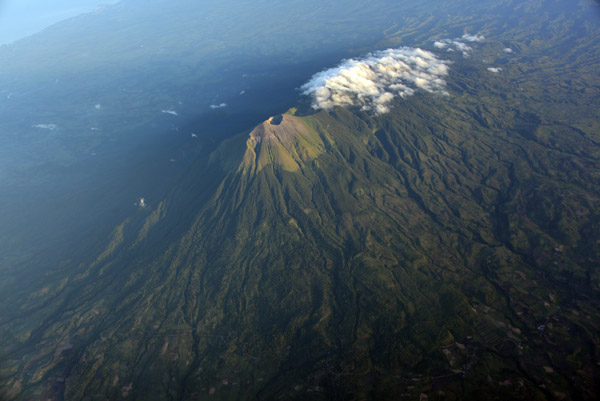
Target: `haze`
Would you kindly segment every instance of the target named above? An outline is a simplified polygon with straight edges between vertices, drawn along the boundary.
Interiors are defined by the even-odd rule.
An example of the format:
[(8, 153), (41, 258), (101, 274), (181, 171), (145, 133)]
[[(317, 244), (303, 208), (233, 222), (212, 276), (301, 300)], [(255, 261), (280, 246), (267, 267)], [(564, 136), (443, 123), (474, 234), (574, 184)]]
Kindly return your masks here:
[(0, 2), (0, 45), (12, 42), (40, 31), (49, 26), (60, 21), (92, 10), (101, 5), (115, 3), (119, 0), (77, 0), (79, 1), (71, 0), (49, 1), (39, 0), (4, 0)]

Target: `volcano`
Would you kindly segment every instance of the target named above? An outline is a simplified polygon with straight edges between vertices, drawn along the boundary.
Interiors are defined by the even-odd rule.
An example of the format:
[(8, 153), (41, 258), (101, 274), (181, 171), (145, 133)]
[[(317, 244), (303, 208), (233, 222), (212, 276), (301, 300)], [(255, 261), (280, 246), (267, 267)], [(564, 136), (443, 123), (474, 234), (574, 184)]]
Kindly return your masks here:
[[(415, 2), (295, 3), (181, 2), (125, 2), (49, 30), (45, 38), (2, 47), (2, 146), (0, 238), (0, 399), (5, 400), (437, 400), (483, 399), (597, 400), (600, 389), (600, 145), (597, 4), (588, 1), (450, 2), (442, 8)], [(437, 76), (426, 62), (440, 59)], [(300, 96), (303, 81), (314, 83)], [(413, 63), (401, 63), (407, 50)]]
[[(569, 350), (546, 319), (549, 300), (563, 299), (572, 293), (593, 294), (598, 282), (584, 278), (595, 262), (576, 256), (598, 247), (593, 239), (570, 235), (592, 231), (590, 220), (563, 221), (574, 209), (593, 216), (595, 202), (585, 175), (570, 181), (568, 186), (524, 163), (517, 163), (522, 146), (510, 136), (541, 129), (543, 121), (514, 113), (504, 135), (469, 117), (469, 109), (446, 100), (422, 96), (396, 106), (396, 112), (382, 117), (341, 108), (298, 116), (291, 111), (268, 119), (250, 131), (230, 138), (214, 150), (203, 172), (217, 178), (202, 203), (185, 203), (190, 210), (180, 211), (174, 198), (144, 208), (117, 227), (103, 252), (60, 287), (49, 287), (45, 306), (31, 306), (33, 313), (48, 313), (69, 299), (78, 299), (77, 306), (28, 331), (26, 342), (34, 342), (41, 359), (32, 359), (30, 384), (50, 370), (58, 379), (34, 390), (41, 395), (64, 393), (66, 399), (78, 399), (88, 394), (104, 394), (109, 398), (163, 399), (173, 393), (184, 399), (208, 397), (227, 399), (263, 398), (318, 399), (395, 399), (399, 388), (414, 396), (433, 392), (471, 397), (481, 391), (524, 398), (532, 389), (531, 383), (508, 389), (501, 383), (526, 379), (532, 382), (557, 373), (553, 366), (568, 366)], [(554, 309), (552, 324), (565, 326), (581, 342), (590, 340), (586, 331), (577, 331), (571, 308)], [(549, 164), (577, 157), (538, 143), (527, 151), (544, 156)], [(175, 239), (170, 216), (194, 216)], [(60, 333), (58, 346), (44, 341), (47, 332)], [(538, 369), (545, 355), (553, 355), (548, 371)], [(471, 126), (448, 124), (459, 113)], [(539, 199), (555, 199), (552, 210)], [(581, 362), (593, 367), (591, 354)], [(565, 367), (561, 375), (573, 374)]]

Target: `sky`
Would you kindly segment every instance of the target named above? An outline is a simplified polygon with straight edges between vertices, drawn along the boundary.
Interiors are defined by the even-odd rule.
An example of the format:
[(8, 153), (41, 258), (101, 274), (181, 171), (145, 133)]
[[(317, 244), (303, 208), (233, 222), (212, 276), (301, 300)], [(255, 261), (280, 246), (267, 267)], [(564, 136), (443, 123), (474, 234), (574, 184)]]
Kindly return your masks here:
[(38, 32), (51, 25), (62, 20), (93, 10), (100, 5), (116, 3), (119, 0), (56, 0), (52, 1), (44, 0), (0, 0), (0, 44), (6, 44)]

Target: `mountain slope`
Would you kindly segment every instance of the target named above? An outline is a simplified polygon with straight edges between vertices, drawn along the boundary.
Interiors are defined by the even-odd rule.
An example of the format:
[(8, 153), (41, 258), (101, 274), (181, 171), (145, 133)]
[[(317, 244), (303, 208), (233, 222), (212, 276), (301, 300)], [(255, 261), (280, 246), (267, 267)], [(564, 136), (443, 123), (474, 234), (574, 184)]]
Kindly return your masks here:
[[(24, 397), (33, 394), (79, 399), (88, 396), (132, 399), (259, 398), (396, 399), (401, 392), (417, 399), (420, 394), (478, 398), (481, 391), (494, 398), (552, 398), (567, 391), (568, 397), (593, 399), (598, 373), (594, 357), (597, 353), (598, 244), (592, 234), (598, 227), (597, 166), (569, 172), (568, 184), (553, 165), (590, 163), (599, 149), (592, 141), (580, 152), (567, 141), (559, 148), (519, 137), (543, 131), (546, 121), (503, 109), (502, 131), (469, 116), (475, 109), (459, 100), (417, 96), (409, 102), (396, 104), (395, 113), (377, 117), (343, 109), (300, 117), (287, 114), (269, 119), (249, 133), (230, 139), (214, 152), (204, 174), (223, 177), (180, 239), (170, 243), (168, 217), (180, 212), (163, 203), (119, 225), (105, 251), (78, 276), (58, 288), (46, 289), (69, 305), (75, 296), (79, 306), (49, 318), (16, 340), (37, 353), (23, 369), (35, 374), (10, 385)], [(50, 316), (62, 307), (55, 300), (35, 312)], [(46, 333), (53, 333), (61, 341), (48, 343)], [(487, 103), (489, 114), (499, 112)], [(572, 212), (585, 218), (570, 219)]]
[[(568, 235), (595, 231), (595, 220), (563, 223), (563, 227), (548, 227), (546, 211), (534, 203), (540, 192), (571, 199), (574, 190), (538, 174), (534, 179), (524, 166), (513, 166), (523, 145), (505, 143), (507, 138), (492, 130), (470, 139), (456, 127), (419, 117), (418, 106), (403, 117), (381, 122), (340, 111), (330, 115), (323, 113), (304, 119), (319, 135), (325, 152), (290, 172), (283, 153), (270, 159), (259, 171), (245, 169), (248, 159), (262, 160), (249, 148), (237, 173), (228, 176), (214, 202), (199, 221), (197, 231), (215, 233), (200, 246), (210, 255), (218, 255), (206, 268), (204, 288), (217, 286), (204, 303), (214, 305), (209, 315), (225, 320), (224, 328), (238, 325), (239, 319), (259, 333), (236, 347), (251, 346), (264, 352), (288, 345), (291, 338), (307, 342), (306, 349), (290, 349), (291, 366), (319, 366), (321, 362), (328, 367), (312, 375), (352, 376), (330, 386), (343, 394), (354, 386), (364, 391), (370, 387), (362, 379), (397, 372), (397, 379), (381, 378), (377, 390), (417, 372), (417, 381), (434, 381), (431, 376), (456, 379), (477, 360), (491, 358), (500, 369), (522, 369), (530, 381), (541, 380), (538, 364), (545, 360), (554, 376), (559, 366), (569, 382), (568, 354), (558, 338), (533, 339), (550, 315), (562, 326), (577, 331), (571, 319), (550, 306), (548, 301), (598, 289), (597, 277), (588, 287), (586, 277), (596, 277), (597, 243)], [(551, 212), (559, 222), (577, 208), (580, 215), (594, 215), (598, 199), (586, 194), (565, 204), (557, 201)], [(502, 380), (483, 382), (488, 373), (500, 374), (497, 367), (479, 368), (468, 374), (480, 377), (473, 389), (489, 386), (489, 393), (502, 394)], [(529, 146), (528, 153), (541, 154), (551, 162), (564, 153), (549, 154), (543, 146)], [(510, 396), (528, 397), (533, 389), (526, 386)], [(290, 139), (285, 129), (274, 133), (280, 143)], [(581, 189), (590, 183), (574, 179), (569, 183)], [(577, 343), (598, 342), (582, 333)], [(472, 342), (465, 353), (455, 340)], [(577, 378), (588, 383), (580, 387), (590, 389), (592, 376)], [(586, 261), (576, 255), (582, 251), (593, 257)], [(522, 118), (517, 115), (514, 122), (523, 131)], [(316, 358), (306, 362), (308, 348)], [(441, 356), (440, 349), (448, 356), (449, 365)], [(501, 155), (488, 152), (501, 148)], [(545, 350), (549, 343), (557, 349)], [(520, 243), (524, 237), (533, 243)], [(571, 285), (563, 285), (567, 276)]]
[(8, 399), (141, 399), (145, 400), (244, 399), (596, 399), (599, 389), (599, 330), (600, 130), (597, 117), (597, 71), (591, 39), (578, 44), (568, 60), (560, 58), (566, 45), (544, 47), (534, 40), (518, 43), (523, 59), (504, 60), (503, 43), (487, 43), (478, 58), (503, 61), (504, 76), (490, 75), (486, 64), (456, 57), (448, 83), (449, 98), (420, 93), (394, 103), (389, 114), (374, 116), (355, 109), (338, 108), (313, 114), (277, 116), (221, 144), (209, 159), (192, 162), (163, 202), (150, 201), (116, 226), (103, 245), (74, 250), (69, 260), (38, 277), (8, 300), (0, 322), (1, 396)]

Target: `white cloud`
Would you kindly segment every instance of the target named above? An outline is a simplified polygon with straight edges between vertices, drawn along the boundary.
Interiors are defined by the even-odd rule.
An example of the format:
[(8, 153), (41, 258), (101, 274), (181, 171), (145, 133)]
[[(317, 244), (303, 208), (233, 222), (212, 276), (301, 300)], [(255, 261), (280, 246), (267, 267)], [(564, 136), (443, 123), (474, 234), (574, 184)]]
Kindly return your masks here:
[(453, 52), (457, 51), (461, 52), (464, 57), (469, 57), (472, 50), (472, 47), (463, 42), (465, 41), (472, 42), (481, 42), (485, 40), (484, 36), (478, 35), (474, 35), (464, 34), (461, 38), (453, 39), (441, 39), (434, 42), (433, 45), (436, 49), (445, 49), (449, 52)]
[(177, 116), (179, 114), (175, 111), (173, 110), (161, 110), (162, 114), (163, 113), (169, 114)]
[(498, 73), (502, 71), (502, 68), (496, 67), (488, 67), (487, 70), (493, 73)]
[(211, 104), (210, 107), (212, 109), (217, 109), (227, 107), (227, 104), (225, 103), (220, 103), (222, 104), (214, 105), (216, 104)]
[(502, 50), (506, 53), (512, 53), (512, 49), (510, 48), (505, 48)]
[(462, 52), (464, 57), (468, 57), (472, 48), (468, 45), (464, 43), (457, 40), (447, 39), (442, 39), (434, 42), (434, 47), (438, 49), (445, 49), (449, 52), (453, 52), (458, 51)]
[(97, 104), (93, 107), (97, 110), (101, 110), (102, 109), (102, 105), (101, 104)]
[(451, 44), (453, 45), (454, 49), (459, 51), (463, 52), (463, 56), (466, 53), (470, 52), (472, 49), (471, 47), (461, 42), (457, 41), (452, 41)]
[(462, 36), (462, 40), (463, 39), (470, 42), (481, 42), (486, 39), (485, 38), (485, 37), (481, 35), (475, 35), (465, 34)]
[(305, 95), (310, 95), (313, 99), (312, 106), (316, 109), (330, 109), (335, 106), (348, 106), (357, 105), (362, 106), (362, 110), (373, 111), (380, 114), (389, 111), (389, 105), (396, 96), (404, 97), (413, 95), (416, 88), (434, 93), (447, 94), (444, 90), (446, 82), (441, 78), (448, 74), (448, 62), (437, 58), (433, 53), (417, 48), (402, 47), (398, 49), (389, 49), (368, 54), (365, 58), (344, 60), (339, 66), (317, 73), (305, 84), (300, 88)]
[(57, 125), (53, 124), (36, 124), (31, 126), (34, 128), (36, 128), (45, 129), (53, 131), (57, 129), (58, 128)]

